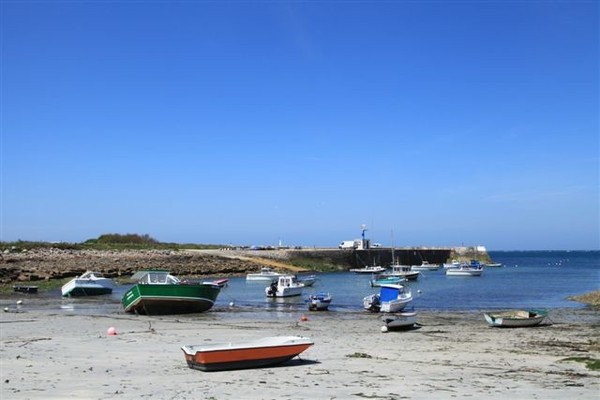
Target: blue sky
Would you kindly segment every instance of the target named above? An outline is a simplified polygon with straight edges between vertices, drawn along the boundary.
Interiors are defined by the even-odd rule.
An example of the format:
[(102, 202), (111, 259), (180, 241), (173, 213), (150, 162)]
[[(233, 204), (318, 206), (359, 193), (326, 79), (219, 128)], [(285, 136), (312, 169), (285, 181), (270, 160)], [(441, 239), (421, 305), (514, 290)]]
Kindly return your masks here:
[(369, 239), (387, 245), (408, 246), (484, 245), (491, 250), (532, 249), (600, 249), (599, 162), (599, 1), (122, 1), (3, 1), (2, 5), (1, 240), (83, 241), (107, 233), (140, 233), (168, 242), (273, 245), (334, 246), (341, 241), (359, 237), (361, 224), (367, 224)]

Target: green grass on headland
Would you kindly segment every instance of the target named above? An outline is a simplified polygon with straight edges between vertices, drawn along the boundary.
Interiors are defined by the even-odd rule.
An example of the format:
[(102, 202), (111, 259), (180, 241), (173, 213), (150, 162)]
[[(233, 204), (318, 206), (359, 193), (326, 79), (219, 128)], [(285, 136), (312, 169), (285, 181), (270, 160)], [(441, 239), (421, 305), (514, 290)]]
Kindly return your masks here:
[(46, 242), (24, 241), (20, 240), (15, 242), (0, 242), (0, 251), (17, 252), (34, 249), (49, 249), (51, 248), (65, 250), (171, 250), (194, 249), (216, 249), (226, 247), (222, 245), (202, 244), (183, 244), (159, 242), (146, 234), (142, 235), (136, 234), (104, 234), (95, 239), (90, 239), (80, 243), (56, 242)]

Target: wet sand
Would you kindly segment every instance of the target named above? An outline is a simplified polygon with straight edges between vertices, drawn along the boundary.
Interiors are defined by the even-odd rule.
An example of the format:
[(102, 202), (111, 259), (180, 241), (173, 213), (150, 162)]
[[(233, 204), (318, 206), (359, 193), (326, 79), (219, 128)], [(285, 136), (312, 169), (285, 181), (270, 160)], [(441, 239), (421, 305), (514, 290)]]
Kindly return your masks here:
[[(1, 312), (1, 399), (141, 399), (340, 399), (363, 398), (390, 399), (455, 399), (459, 398), (514, 399), (597, 399), (600, 392), (600, 372), (587, 369), (584, 363), (564, 360), (573, 357), (600, 359), (600, 313), (592, 309), (551, 310), (547, 321), (539, 327), (510, 329), (490, 328), (480, 312), (419, 312), (417, 328), (407, 331), (381, 332), (381, 315), (365, 313), (306, 312), (277, 314), (270, 320), (254, 320), (251, 313), (216, 309), (200, 315), (152, 317), (118, 314), (90, 316), (32, 310), (22, 306), (20, 312)], [(218, 372), (203, 372), (187, 368), (181, 349), (181, 345), (255, 338), (274, 335), (296, 335), (309, 337), (316, 343), (301, 355), (301, 360), (295, 359), (279, 367)], [(117, 336), (106, 335), (109, 327), (116, 327)]]

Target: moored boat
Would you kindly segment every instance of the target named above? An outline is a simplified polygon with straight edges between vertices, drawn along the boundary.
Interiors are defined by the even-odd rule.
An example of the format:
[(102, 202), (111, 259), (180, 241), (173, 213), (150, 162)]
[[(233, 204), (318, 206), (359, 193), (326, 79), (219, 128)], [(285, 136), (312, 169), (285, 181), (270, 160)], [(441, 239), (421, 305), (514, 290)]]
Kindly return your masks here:
[(309, 275), (307, 276), (298, 276), (297, 278), (298, 282), (302, 284), (306, 287), (311, 286), (316, 282), (317, 278), (317, 276), (315, 275)]
[(386, 269), (386, 268), (379, 266), (366, 266), (362, 268), (353, 268), (348, 271), (360, 274), (366, 274), (381, 273), (387, 270)]
[(370, 280), (371, 287), (381, 287), (382, 285), (391, 284), (399, 284), (406, 281), (406, 279), (400, 276), (383, 276), (379, 275), (374, 277), (374, 278)]
[(547, 317), (547, 311), (543, 310), (512, 310), (514, 311), (492, 312), (484, 313), (484, 316), (489, 325), (496, 327), (530, 327), (538, 325)]
[(278, 277), (278, 279), (265, 288), (265, 293), (267, 297), (289, 297), (301, 295), (304, 285), (299, 283), (295, 275), (283, 275)]
[(332, 296), (329, 293), (321, 292), (316, 294), (310, 295), (306, 301), (308, 305), (308, 311), (324, 311), (328, 310), (328, 308), (332, 300)]
[(494, 262), (484, 263), (485, 268), (486, 267), (490, 267), (494, 268), (503, 267), (503, 264), (501, 263)]
[(315, 343), (309, 338), (294, 336), (280, 336), (278, 337), (268, 337), (252, 340), (224, 343), (210, 343), (199, 345), (186, 345), (182, 347), (187, 364), (190, 368), (205, 371), (214, 371), (266, 367), (283, 363), (297, 356)]
[(251, 273), (247, 274), (246, 279), (248, 281), (267, 281), (271, 282), (277, 280), (278, 277), (283, 275), (274, 271), (269, 267), (262, 267), (259, 273)]
[(481, 276), (483, 272), (483, 267), (478, 261), (474, 260), (469, 264), (462, 264), (459, 266), (446, 269), (446, 276)]
[(382, 332), (387, 332), (388, 330), (401, 329), (407, 329), (413, 327), (415, 324), (417, 315), (416, 311), (406, 311), (398, 313), (387, 314), (382, 317), (382, 321), (384, 322), (384, 326), (381, 327)]
[(374, 312), (383, 312), (392, 313), (401, 311), (409, 303), (413, 300), (411, 290), (401, 285), (386, 284), (388, 285), (381, 285), (379, 294), (373, 294), (363, 298), (363, 305), (364, 309)]
[(212, 282), (206, 283), (184, 283), (167, 271), (163, 270), (151, 270), (147, 271), (140, 271), (134, 274), (131, 279), (137, 283), (123, 295), (122, 302), (125, 312), (132, 312), (150, 315), (197, 313), (207, 311), (213, 306), (221, 289), (219, 285)]
[(457, 268), (461, 266), (461, 262), (460, 262), (457, 260), (453, 260), (449, 263), (444, 263), (443, 265), (444, 269), (455, 268)]
[(402, 277), (408, 280), (417, 280), (422, 273), (419, 271), (414, 271), (410, 265), (405, 265), (395, 264), (390, 266), (390, 270), (385, 272), (380, 275), (381, 277), (388, 276)]
[(421, 265), (412, 265), (411, 268), (412, 271), (436, 271), (440, 269), (442, 265), (438, 264), (431, 264), (427, 261), (423, 261)]
[(88, 271), (77, 277), (72, 279), (61, 287), (62, 296), (88, 296), (110, 294), (115, 286), (114, 282), (109, 278), (104, 277), (101, 273), (93, 271)]
[(14, 285), (13, 287), (13, 291), (17, 293), (33, 294), (37, 294), (38, 292), (38, 286), (24, 285)]

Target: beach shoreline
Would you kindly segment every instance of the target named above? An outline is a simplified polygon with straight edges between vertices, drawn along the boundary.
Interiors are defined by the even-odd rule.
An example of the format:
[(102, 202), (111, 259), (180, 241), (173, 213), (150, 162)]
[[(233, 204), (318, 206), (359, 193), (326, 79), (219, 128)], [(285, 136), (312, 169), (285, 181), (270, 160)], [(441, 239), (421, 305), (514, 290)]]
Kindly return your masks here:
[[(280, 312), (271, 320), (253, 319), (251, 313), (222, 310), (193, 315), (151, 317), (121, 314), (81, 315), (22, 309), (18, 312), (4, 312), (0, 321), (1, 341), (1, 398), (52, 399), (71, 397), (81, 399), (131, 398), (188, 399), (202, 398), (227, 399), (313, 398), (318, 399), (366, 398), (500, 398), (509, 395), (515, 398), (570, 398), (595, 399), (600, 389), (600, 372), (587, 369), (584, 363), (567, 359), (600, 359), (599, 316), (597, 310), (587, 308), (550, 310), (548, 321), (536, 328), (504, 329), (488, 327), (479, 312), (418, 312), (417, 328), (407, 331), (381, 333), (381, 315), (363, 312), (349, 313), (321, 312), (316, 313)], [(279, 367), (206, 373), (188, 368), (180, 348), (185, 345), (230, 341), (280, 335), (309, 336), (316, 344), (295, 359)], [(116, 337), (106, 334), (109, 327), (117, 329)]]

